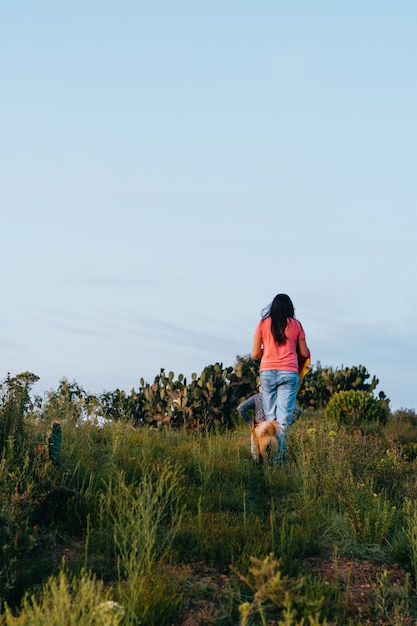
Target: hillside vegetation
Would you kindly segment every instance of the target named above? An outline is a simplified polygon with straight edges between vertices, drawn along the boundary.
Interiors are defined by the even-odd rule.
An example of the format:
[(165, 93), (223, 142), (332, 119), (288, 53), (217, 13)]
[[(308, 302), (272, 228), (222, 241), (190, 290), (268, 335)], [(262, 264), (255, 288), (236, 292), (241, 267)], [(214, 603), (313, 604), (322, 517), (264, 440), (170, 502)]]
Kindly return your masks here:
[(385, 393), (374, 394), (379, 381), (362, 366), (337, 369), (316, 367), (306, 376), (297, 398), (303, 414), (289, 429), (287, 463), (259, 466), (250, 457), (250, 429), (235, 411), (238, 403), (256, 390), (258, 362), (247, 357), (238, 357), (233, 369), (215, 363), (190, 380), (162, 371), (150, 385), (141, 380), (139, 389), (127, 394), (118, 390), (98, 396), (89, 395), (77, 384), (62, 380), (58, 389), (41, 399), (31, 394), (38, 377), (27, 371), (0, 383), (0, 604), (0, 624), (6, 626), (94, 625), (195, 626), (206, 624), (241, 626), (388, 624), (417, 624), (417, 534), (417, 415), (410, 408), (391, 413)]

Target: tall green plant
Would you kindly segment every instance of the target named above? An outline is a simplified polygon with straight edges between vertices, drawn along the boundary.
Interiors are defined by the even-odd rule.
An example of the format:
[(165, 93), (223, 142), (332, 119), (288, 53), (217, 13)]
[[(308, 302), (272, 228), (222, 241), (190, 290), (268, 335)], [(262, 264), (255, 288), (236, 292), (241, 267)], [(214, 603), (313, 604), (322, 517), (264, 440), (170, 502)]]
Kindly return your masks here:
[(15, 617), (7, 605), (3, 622), (4, 626), (92, 626), (116, 626), (121, 623), (124, 615), (124, 608), (112, 599), (110, 588), (105, 588), (102, 581), (98, 580), (84, 570), (79, 577), (62, 568), (58, 576), (49, 578), (39, 593), (28, 593), (24, 598), (18, 615)]
[[(115, 545), (117, 550), (121, 576), (125, 572), (130, 573), (136, 571), (147, 573), (155, 561), (167, 559), (181, 519), (181, 510), (179, 499), (181, 489), (179, 472), (168, 461), (149, 469), (148, 473), (143, 476), (137, 485), (127, 484), (119, 472), (117, 479), (102, 496), (106, 502), (108, 511), (113, 521)], [(162, 524), (166, 524), (165, 533), (161, 534)]]
[(250, 600), (240, 602), (239, 610), (240, 614), (240, 626), (248, 626), (254, 623), (259, 623), (264, 626), (274, 623), (284, 626), (292, 626), (296, 624), (308, 624), (315, 626), (328, 623), (321, 616), (325, 603), (324, 584), (317, 594), (317, 587), (309, 589), (308, 582), (304, 577), (294, 581), (283, 575), (279, 561), (271, 554), (262, 560), (253, 558), (251, 566), (247, 575), (243, 575), (235, 569), (234, 572), (240, 581), (248, 588)]
[(417, 505), (416, 501), (408, 498), (404, 503), (404, 512), (405, 520), (404, 529), (407, 540), (408, 550), (412, 573), (415, 583), (417, 580)]
[(52, 391), (48, 393), (48, 398), (43, 408), (43, 415), (47, 420), (51, 422), (56, 420), (60, 421), (69, 420), (78, 421), (83, 417), (89, 416), (89, 403), (94, 407), (95, 401), (94, 397), (89, 397), (81, 386), (75, 380), (71, 383), (64, 377), (60, 382), (56, 392)]
[(39, 377), (29, 372), (24, 372), (12, 377), (8, 374), (5, 380), (0, 383), (0, 456), (2, 453), (11, 454), (18, 454), (24, 449), (24, 418), (27, 413), (33, 406), (33, 402), (30, 395), (31, 388), (39, 379)]
[(396, 509), (386, 497), (384, 493), (376, 493), (373, 478), (365, 478), (364, 482), (358, 483), (350, 473), (346, 485), (346, 489), (340, 496), (346, 507), (347, 516), (357, 537), (364, 542), (378, 545), (389, 538), (396, 514)]
[(152, 468), (143, 476), (137, 485), (126, 484), (122, 474), (118, 474), (114, 483), (109, 486), (108, 492), (102, 495), (109, 515), (113, 524), (113, 536), (117, 557), (119, 579), (118, 596), (126, 611), (125, 623), (130, 625), (162, 626), (170, 623), (170, 617), (180, 602), (179, 582), (167, 573), (161, 574), (164, 570), (161, 564), (168, 563), (172, 545), (181, 521), (182, 511), (179, 501), (180, 488), (180, 474), (168, 461)]

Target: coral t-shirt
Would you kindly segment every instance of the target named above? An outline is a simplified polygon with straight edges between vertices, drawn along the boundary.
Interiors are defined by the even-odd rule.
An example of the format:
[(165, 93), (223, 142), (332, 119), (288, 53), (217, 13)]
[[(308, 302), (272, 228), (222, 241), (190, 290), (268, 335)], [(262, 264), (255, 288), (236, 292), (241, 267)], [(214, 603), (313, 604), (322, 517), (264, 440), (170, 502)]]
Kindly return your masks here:
[(260, 371), (271, 370), (291, 371), (298, 372), (298, 366), (297, 347), (299, 339), (305, 339), (305, 333), (301, 323), (297, 320), (292, 318), (288, 318), (285, 333), (287, 339), (285, 345), (278, 345), (272, 334), (271, 327), (271, 317), (267, 317), (259, 322), (254, 333), (255, 337), (260, 338), (263, 346), (263, 353), (260, 365)]

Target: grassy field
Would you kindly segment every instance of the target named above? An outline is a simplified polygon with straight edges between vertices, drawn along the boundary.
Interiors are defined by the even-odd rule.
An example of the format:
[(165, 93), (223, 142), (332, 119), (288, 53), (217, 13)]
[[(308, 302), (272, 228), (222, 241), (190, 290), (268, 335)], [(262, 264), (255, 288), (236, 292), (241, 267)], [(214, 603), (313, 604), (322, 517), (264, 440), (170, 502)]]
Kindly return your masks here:
[(411, 411), (398, 411), (383, 425), (370, 422), (351, 429), (329, 418), (324, 411), (308, 410), (289, 430), (289, 459), (285, 465), (258, 466), (250, 456), (250, 427), (236, 420), (235, 428), (210, 433), (164, 428), (135, 427), (128, 421), (116, 421), (100, 427), (95, 423), (62, 419), (59, 462), (52, 463), (48, 442), (53, 421), (27, 416), (21, 426), (19, 445), (12, 438), (4, 445), (0, 471), (0, 571), (1, 625), (96, 625), (197, 626), (205, 624), (232, 625), (417, 624), (416, 580), (417, 576), (417, 416)]

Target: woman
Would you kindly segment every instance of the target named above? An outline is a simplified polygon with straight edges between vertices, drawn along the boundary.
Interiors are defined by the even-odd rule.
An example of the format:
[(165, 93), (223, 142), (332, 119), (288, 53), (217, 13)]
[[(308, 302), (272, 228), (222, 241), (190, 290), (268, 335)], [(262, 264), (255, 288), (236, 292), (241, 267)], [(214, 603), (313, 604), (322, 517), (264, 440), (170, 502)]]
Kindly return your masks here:
[(288, 295), (284, 294), (278, 294), (270, 305), (262, 311), (262, 318), (255, 329), (252, 357), (261, 358), (260, 367), (260, 379), (262, 387), (262, 396), (265, 415), (267, 421), (276, 420), (280, 427), (279, 441), (281, 453), (285, 456), (285, 435), (286, 427), (290, 423), (294, 408), (299, 380), (299, 360), (310, 358), (310, 353), (306, 343), (304, 330), (300, 322), (294, 318), (294, 307)]

